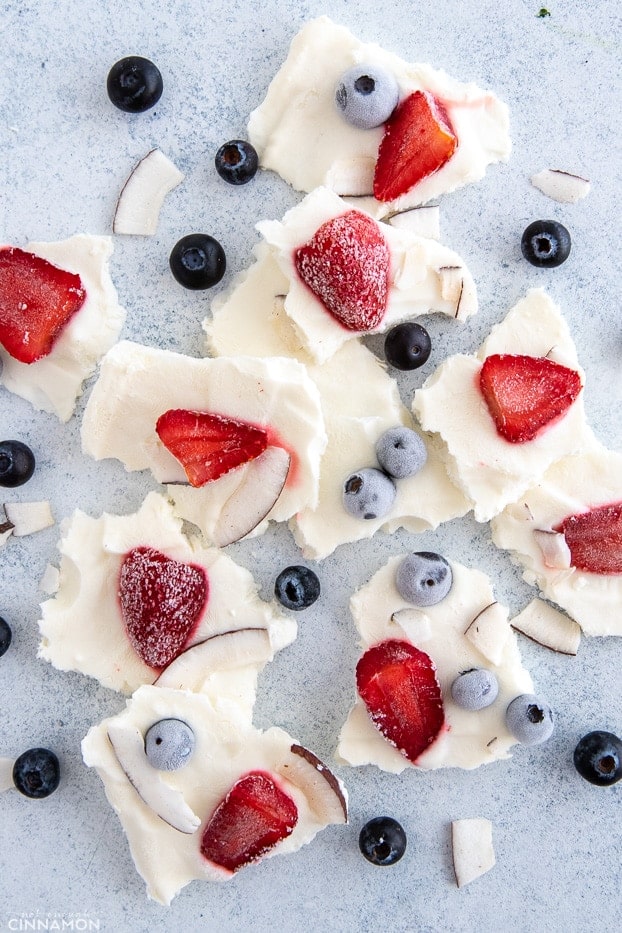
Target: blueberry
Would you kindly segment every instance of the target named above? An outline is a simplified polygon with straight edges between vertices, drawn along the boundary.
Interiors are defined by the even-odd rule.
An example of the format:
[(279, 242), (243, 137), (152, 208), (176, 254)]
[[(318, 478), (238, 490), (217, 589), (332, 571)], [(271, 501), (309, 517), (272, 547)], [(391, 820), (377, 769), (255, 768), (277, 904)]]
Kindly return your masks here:
[(218, 150), (215, 157), (215, 166), (218, 173), (225, 181), (233, 185), (243, 185), (250, 181), (257, 172), (259, 164), (257, 152), (251, 144), (244, 140), (235, 139), (223, 144)]
[(45, 798), (55, 791), (58, 786), (60, 778), (60, 768), (57, 756), (50, 750), (43, 748), (32, 748), (22, 753), (14, 762), (12, 775), (15, 787), (24, 795), (31, 798)]
[(342, 75), (335, 91), (335, 101), (338, 109), (346, 121), (357, 128), (370, 129), (381, 125), (386, 122), (397, 105), (399, 98), (399, 87), (393, 74), (380, 66), (360, 64), (351, 68)]
[(10, 627), (4, 618), (0, 617), (0, 657), (2, 657), (9, 649), (12, 639), (12, 632)]
[(195, 739), (192, 729), (183, 721), (172, 718), (161, 720), (150, 727), (145, 736), (145, 749), (146, 755), (151, 765), (158, 770), (173, 771), (178, 770), (185, 766), (190, 760), (194, 751)]
[(497, 679), (493, 672), (485, 669), (473, 669), (462, 672), (454, 681), (451, 687), (452, 698), (457, 705), (465, 710), (476, 711), (483, 709), (491, 705), (497, 697), (499, 688)]
[(107, 93), (112, 103), (120, 110), (131, 113), (140, 113), (152, 108), (159, 100), (163, 91), (163, 84), (161, 74), (156, 65), (149, 60), (138, 56), (129, 56), (116, 62), (110, 70), (107, 79)]
[(285, 568), (278, 576), (275, 583), (275, 594), (280, 603), (287, 608), (296, 611), (307, 608), (317, 601), (320, 594), (320, 582), (317, 576), (311, 569), (301, 565), (295, 565)]
[(579, 774), (590, 783), (601, 786), (606, 786), (614, 784), (622, 779), (622, 740), (610, 732), (598, 730), (590, 732), (581, 738), (574, 751), (574, 765)]
[(359, 848), (364, 857), (374, 865), (383, 866), (392, 865), (401, 859), (405, 852), (407, 843), (405, 831), (399, 822), (393, 818), (384, 816), (374, 818), (366, 823), (360, 831), (359, 840)]
[(344, 484), (342, 499), (344, 507), (348, 513), (355, 517), (369, 520), (383, 517), (391, 510), (396, 494), (396, 488), (390, 477), (380, 470), (373, 468), (365, 468), (349, 476)]
[(15, 487), (25, 484), (32, 476), (35, 469), (35, 458), (31, 449), (25, 444), (16, 440), (5, 440), (0, 443), (0, 486), (9, 487)]
[(225, 273), (226, 265), (226, 259), (224, 251), (220, 243), (211, 236), (204, 234), (191, 234), (180, 239), (174, 247), (170, 255), (170, 268), (175, 279), (186, 288), (193, 290), (201, 290), (209, 288), (219, 283)]
[(517, 741), (528, 746), (539, 744), (547, 740), (551, 735), (554, 729), (554, 715), (549, 705), (533, 694), (524, 694), (515, 698), (508, 706), (505, 715), (507, 727)]
[(427, 451), (425, 443), (418, 433), (404, 426), (399, 426), (388, 430), (378, 439), (376, 446), (376, 454), (379, 464), (385, 472), (394, 478), (403, 478), (414, 475), (422, 469), (427, 459)]
[(388, 363), (395, 368), (404, 371), (413, 370), (423, 366), (430, 356), (431, 348), (431, 341), (427, 330), (419, 324), (414, 322), (403, 322), (392, 327), (388, 332), (385, 338), (384, 347), (385, 356)]
[(529, 224), (523, 233), (521, 241), (521, 248), (524, 258), (535, 266), (551, 268), (561, 265), (568, 257), (571, 249), (571, 240), (569, 232), (562, 224), (552, 220), (538, 220)]
[(437, 604), (447, 596), (452, 586), (453, 577), (450, 564), (444, 557), (432, 552), (414, 552), (407, 556), (398, 567), (396, 575), (396, 586), (400, 596), (408, 602), (418, 607), (427, 607)]

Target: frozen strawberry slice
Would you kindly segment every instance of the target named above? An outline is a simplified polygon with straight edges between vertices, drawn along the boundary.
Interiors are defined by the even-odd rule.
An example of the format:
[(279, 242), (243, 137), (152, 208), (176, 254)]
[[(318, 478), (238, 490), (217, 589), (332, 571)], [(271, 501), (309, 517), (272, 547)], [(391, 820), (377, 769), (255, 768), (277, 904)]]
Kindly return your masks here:
[(357, 689), (375, 726), (393, 744), (413, 763), (437, 737), (444, 724), (443, 701), (433, 662), (429, 656), (408, 642), (397, 640), (387, 640), (372, 647), (361, 657), (356, 669)]
[(386, 202), (398, 198), (424, 178), (440, 169), (451, 157), (456, 149), (458, 142), (447, 113), (442, 104), (428, 92), (416, 91), (403, 100), (394, 111), (386, 123), (383, 137), (380, 144), (375, 170), (373, 188), (375, 199)]
[(70, 319), (83, 305), (86, 295), (79, 276), (58, 268), (46, 260), (15, 247), (0, 249), (0, 342), (11, 356), (20, 362), (29, 364), (49, 354), (55, 342)]
[(122, 617), (132, 646), (145, 663), (156, 670), (161, 670), (180, 654), (196, 630), (208, 598), (208, 580), (204, 568), (175, 560), (150, 547), (136, 547), (126, 554), (121, 566), (118, 592)]
[(563, 533), (571, 555), (571, 565), (582, 571), (598, 574), (622, 574), (622, 501), (598, 507), (587, 512), (568, 516), (553, 530)]
[(298, 813), (295, 803), (276, 783), (268, 773), (257, 771), (249, 773), (237, 781), (213, 813), (203, 833), (201, 844), (201, 852), (205, 858), (231, 871), (235, 871), (247, 864), (260, 858), (278, 843), (290, 835), (297, 823)]
[(376, 222), (370, 217), (356, 210), (351, 210), (326, 222), (320, 226), (309, 242), (295, 251), (294, 262), (299, 276), (334, 318), (346, 329), (363, 332), (372, 330), (379, 326), (386, 312), (389, 288), (390, 254), (388, 246)]
[(216, 414), (178, 409), (172, 409), (161, 415), (156, 424), (156, 431), (163, 444), (182, 465), (192, 486), (199, 487), (256, 458), (264, 452), (268, 445), (268, 436), (266, 431), (247, 422)]
[(498, 354), (487, 357), (482, 367), (479, 380), (481, 391), (499, 434), (510, 443), (522, 443), (531, 440), (548, 426), (563, 416), (578, 396), (582, 388), (581, 378), (578, 372), (544, 357), (539, 358), (523, 355)]

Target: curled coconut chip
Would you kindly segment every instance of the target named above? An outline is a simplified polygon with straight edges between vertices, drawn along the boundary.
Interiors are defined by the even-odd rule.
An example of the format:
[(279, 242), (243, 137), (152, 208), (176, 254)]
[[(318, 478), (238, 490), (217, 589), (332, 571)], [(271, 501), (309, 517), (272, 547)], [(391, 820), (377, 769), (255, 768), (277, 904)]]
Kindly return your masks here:
[(113, 222), (113, 232), (117, 234), (150, 236), (156, 233), (160, 212), (166, 195), (182, 181), (184, 176), (170, 160), (158, 149), (154, 147), (135, 166), (122, 189), (117, 202)]
[(589, 192), (591, 186), (589, 180), (577, 175), (559, 169), (546, 169), (530, 177), (530, 181), (535, 187), (548, 197), (561, 203), (575, 203), (585, 197)]
[(0, 543), (4, 543), (11, 534), (16, 537), (26, 536), (42, 530), (54, 524), (54, 520), (49, 501), (45, 500), (34, 502), (21, 502), (5, 503), (4, 506), (7, 522), (0, 526), (3, 536)]
[(492, 824), (490, 820), (481, 818), (454, 820), (451, 825), (452, 835), (452, 851), (455, 874), (458, 887), (466, 885), (491, 869), (495, 863), (495, 856), (492, 838)]

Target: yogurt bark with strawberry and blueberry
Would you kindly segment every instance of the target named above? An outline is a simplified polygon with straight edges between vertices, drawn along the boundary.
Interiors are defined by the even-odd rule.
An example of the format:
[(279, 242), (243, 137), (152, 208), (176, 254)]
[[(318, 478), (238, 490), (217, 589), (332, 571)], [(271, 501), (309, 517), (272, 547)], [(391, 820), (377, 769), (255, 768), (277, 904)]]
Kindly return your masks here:
[[(384, 771), (399, 773), (409, 766), (426, 770), (449, 766), (471, 769), (509, 756), (509, 749), (518, 741), (506, 722), (506, 709), (515, 698), (534, 694), (531, 677), (522, 665), (516, 638), (508, 620), (508, 609), (497, 602), (487, 575), (429, 552), (392, 558), (351, 599), (350, 606), (364, 652), (356, 668), (357, 699), (340, 734), (337, 758), (351, 765), (375, 764)], [(484, 684), (481, 703), (458, 703), (454, 683), (466, 673), (476, 672)], [(410, 590), (403, 572), (418, 573), (416, 559), (424, 566), (420, 592), (415, 584)]]
[(497, 547), (509, 550), (514, 560), (524, 568), (523, 579), (539, 588), (546, 597), (564, 609), (588, 635), (622, 635), (622, 454), (595, 445), (593, 450), (562, 459), (551, 467), (537, 484), (492, 521), (492, 538)]
[(326, 188), (318, 188), (286, 214), (282, 221), (264, 221), (257, 225), (259, 231), (272, 248), (289, 283), (284, 304), (306, 350), (319, 362), (323, 362), (347, 341), (364, 334), (381, 333), (398, 322), (432, 312), (442, 312), (461, 321), (477, 311), (476, 288), (470, 273), (459, 255), (434, 240), (380, 223), (363, 211), (348, 207), (343, 200)]
[(137, 514), (123, 516), (105, 514), (95, 519), (78, 510), (65, 522), (59, 546), (61, 561), (55, 595), (42, 604), (40, 656), (62, 670), (75, 670), (98, 679), (104, 686), (129, 694), (144, 683), (206, 692), (215, 708), (233, 703), (251, 712), (254, 701), (257, 674), (276, 653), (296, 638), (296, 623), (259, 598), (252, 575), (216, 548), (204, 548), (181, 532), (181, 523), (164, 497), (150, 492)]
[(287, 59), (271, 83), (262, 104), (251, 114), (248, 127), (250, 140), (258, 151), (262, 168), (274, 170), (297, 190), (308, 192), (323, 185), (344, 196), (372, 196), (370, 207), (380, 216), (418, 205), (483, 177), (489, 164), (509, 159), (510, 147), (507, 107), (491, 92), (460, 82), (426, 64), (410, 64), (372, 43), (362, 43), (347, 30), (324, 16), (307, 23), (293, 40)]
[(76, 235), (66, 240), (55, 242), (31, 242), (23, 249), (12, 246), (0, 247), (0, 360), (2, 364), (0, 383), (10, 391), (28, 400), (35, 408), (55, 414), (63, 422), (71, 417), (84, 380), (93, 373), (99, 360), (117, 340), (125, 319), (125, 310), (119, 305), (116, 291), (109, 274), (108, 261), (113, 249), (111, 237)]
[(594, 443), (593, 435), (586, 422), (582, 394), (584, 377), (568, 327), (558, 308), (542, 289), (534, 289), (510, 311), (505, 320), (495, 327), (475, 356), (457, 355), (446, 360), (415, 394), (413, 410), (423, 429), (437, 434), (446, 446), (446, 465), (450, 476), (472, 502), (476, 520), (482, 522), (489, 520), (536, 483), (549, 466), (565, 456), (591, 447)]
[(322, 761), (277, 727), (262, 732), (253, 727), (245, 711), (233, 704), (225, 710), (217, 708), (206, 694), (145, 686), (138, 689), (123, 712), (92, 728), (81, 744), (86, 765), (97, 768), (109, 801), (118, 815), (128, 839), (136, 867), (146, 883), (149, 896), (167, 906), (178, 891), (195, 878), (220, 883), (231, 879), (234, 873), (266, 856), (292, 853), (311, 840), (325, 825), (347, 822), (346, 790)]

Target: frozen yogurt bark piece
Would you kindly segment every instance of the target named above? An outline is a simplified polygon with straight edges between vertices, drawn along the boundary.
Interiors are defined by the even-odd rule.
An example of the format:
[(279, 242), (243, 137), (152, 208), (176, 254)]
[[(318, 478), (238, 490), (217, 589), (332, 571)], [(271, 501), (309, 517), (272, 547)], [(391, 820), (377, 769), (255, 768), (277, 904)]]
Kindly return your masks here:
[[(82, 427), (83, 450), (96, 459), (116, 456), (128, 470), (150, 469), (157, 482), (169, 483), (169, 497), (174, 501), (177, 514), (199, 527), (209, 541), (221, 546), (267, 526), (267, 519), (284, 522), (300, 509), (317, 504), (320, 459), (326, 439), (318, 392), (302, 364), (291, 359), (242, 357), (215, 360), (197, 359), (124, 341), (112, 349), (102, 362), (100, 375), (87, 404)], [(182, 412), (182, 431), (176, 439), (181, 447), (180, 460), (162, 438), (160, 424)], [(199, 485), (192, 485), (189, 468), (209, 464), (208, 477), (199, 477)], [(204, 422), (219, 424), (216, 440), (203, 426)], [(187, 457), (188, 470), (181, 464)]]
[[(311, 840), (326, 825), (346, 822), (346, 792), (340, 782), (316, 756), (296, 743), (284, 730), (273, 727), (263, 732), (254, 728), (244, 712), (233, 705), (225, 711), (216, 709), (208, 696), (182, 691), (145, 686), (138, 689), (123, 712), (92, 728), (81, 744), (86, 765), (96, 768), (127, 836), (136, 868), (146, 882), (149, 897), (168, 905), (178, 891), (195, 878), (219, 883), (231, 879), (234, 872), (263, 857), (292, 853)], [(167, 741), (162, 755), (154, 757), (145, 738), (152, 727), (174, 719), (190, 737), (184, 748), (186, 754), (175, 770), (165, 770)], [(175, 753), (175, 730), (170, 741)]]
[(256, 262), (236, 279), (229, 291), (216, 299), (212, 307), (212, 316), (204, 322), (209, 351), (216, 356), (244, 354), (252, 349), (257, 355), (295, 357), (306, 364), (308, 373), (319, 391), (328, 441), (321, 463), (318, 502), (297, 512), (290, 522), (296, 539), (306, 558), (321, 559), (342, 544), (371, 537), (379, 529), (391, 532), (402, 526), (413, 532), (419, 532), (464, 514), (469, 508), (467, 497), (449, 480), (439, 448), (443, 446), (429, 434), (425, 436), (429, 459), (417, 475), (399, 481), (394, 505), (387, 516), (372, 520), (357, 519), (346, 512), (342, 503), (342, 486), (348, 476), (363, 467), (376, 465), (375, 443), (384, 431), (399, 424), (411, 424), (410, 414), (401, 403), (396, 383), (386, 372), (376, 357), (356, 340), (349, 341), (326, 362), (319, 364), (309, 356), (283, 306), (288, 281), (271, 249), (263, 242), (256, 250)]
[(540, 482), (493, 520), (492, 534), (495, 545), (510, 551), (514, 560), (524, 567), (523, 579), (541, 590), (544, 595), (566, 611), (588, 635), (622, 635), (622, 454), (595, 445), (593, 450), (562, 459), (550, 468)]
[[(510, 148), (507, 107), (491, 92), (458, 81), (426, 64), (410, 64), (372, 43), (362, 43), (347, 30), (324, 16), (308, 22), (293, 40), (287, 59), (271, 83), (262, 104), (249, 116), (249, 138), (259, 153), (261, 165), (278, 173), (296, 189), (309, 192), (323, 184), (341, 195), (374, 195), (378, 216), (423, 203), (483, 177), (488, 164), (509, 159)], [(360, 128), (347, 121), (335, 101), (335, 93), (344, 73), (356, 65), (364, 66), (363, 72), (379, 68), (397, 83), (398, 106), (389, 122), (370, 128)], [(410, 179), (426, 168), (430, 148), (450, 142), (452, 154), (413, 184), (400, 185), (397, 194), (380, 190), (386, 163), (396, 163), (390, 149), (378, 160), (387, 126), (392, 125), (392, 144), (402, 151), (404, 174)], [(421, 123), (431, 131), (423, 151), (414, 146), (411, 135), (416, 136)], [(421, 114), (419, 102), (429, 104)], [(412, 119), (407, 108), (414, 102)]]
[[(533, 289), (525, 296), (493, 330), (475, 356), (457, 355), (447, 359), (415, 394), (413, 410), (424, 430), (436, 433), (446, 445), (446, 464), (450, 476), (472, 502), (476, 521), (487, 521), (520, 496), (541, 477), (549, 466), (567, 455), (593, 446), (593, 435), (586, 422), (581, 389), (584, 378), (567, 325), (556, 305), (542, 289)], [(506, 381), (507, 393), (513, 405), (520, 394), (518, 418), (532, 428), (538, 427), (539, 404), (547, 404), (560, 378), (563, 386), (561, 413), (540, 426), (532, 439), (508, 441), (500, 432), (480, 385), (484, 361), (504, 357), (500, 363), (510, 374)], [(574, 402), (565, 390), (565, 380), (571, 381), (576, 392)], [(535, 358), (538, 371), (534, 376), (530, 371), (531, 360), (522, 357)]]
[(400, 321), (433, 312), (441, 312), (462, 321), (478, 310), (475, 284), (463, 260), (455, 252), (435, 241), (374, 220), (367, 213), (347, 206), (343, 200), (326, 188), (318, 188), (286, 214), (282, 221), (263, 221), (256, 226), (264, 238), (274, 249), (289, 284), (284, 305), (306, 349), (319, 362), (325, 361), (346, 342), (362, 334), (381, 333)]
[[(93, 373), (99, 360), (117, 340), (125, 319), (125, 310), (119, 304), (116, 291), (109, 274), (108, 261), (113, 249), (111, 237), (77, 235), (59, 242), (31, 242), (22, 250), (6, 246), (0, 248), (0, 360), (2, 364), (0, 383), (10, 391), (28, 400), (35, 408), (55, 414), (62, 422), (71, 417), (84, 380)], [(37, 331), (35, 339), (40, 350), (34, 350), (31, 328), (34, 324), (29, 315), (31, 309), (36, 310)], [(3, 345), (9, 343), (12, 353)], [(22, 339), (17, 338), (21, 329)]]
[(254, 702), (257, 675), (274, 653), (291, 643), (296, 635), (296, 623), (259, 598), (252, 575), (216, 548), (205, 549), (182, 533), (181, 523), (164, 497), (150, 492), (137, 514), (122, 516), (105, 514), (95, 519), (78, 510), (65, 522), (59, 546), (61, 561), (56, 593), (42, 604), (40, 656), (62, 670), (75, 670), (98, 679), (105, 686), (128, 694), (144, 683), (206, 692), (214, 706), (234, 702), (250, 711)]
[[(421, 721), (412, 724), (411, 738), (422, 750), (410, 758), (376, 726), (360, 693), (341, 732), (337, 752), (338, 759), (352, 765), (374, 764), (385, 771), (399, 773), (409, 766), (426, 770), (446, 767), (472, 769), (495, 760), (508, 758), (510, 748), (516, 741), (505, 724), (505, 712), (508, 705), (517, 695), (534, 693), (530, 674), (522, 666), (516, 637), (510, 626), (507, 608), (496, 602), (489, 578), (480, 571), (450, 561), (453, 584), (443, 600), (424, 608), (416, 608), (401, 596), (396, 586), (396, 574), (406, 555), (391, 558), (351, 599), (350, 606), (365, 654), (358, 666), (374, 656), (367, 651), (383, 651), (383, 646), (406, 645), (405, 651), (414, 654), (421, 666), (421, 704), (428, 707)], [(451, 686), (460, 673), (475, 668), (490, 671), (498, 681), (498, 695), (491, 705), (475, 711), (462, 708), (452, 698)], [(433, 720), (431, 733), (424, 717)], [(399, 684), (394, 683), (395, 694), (399, 694)]]

